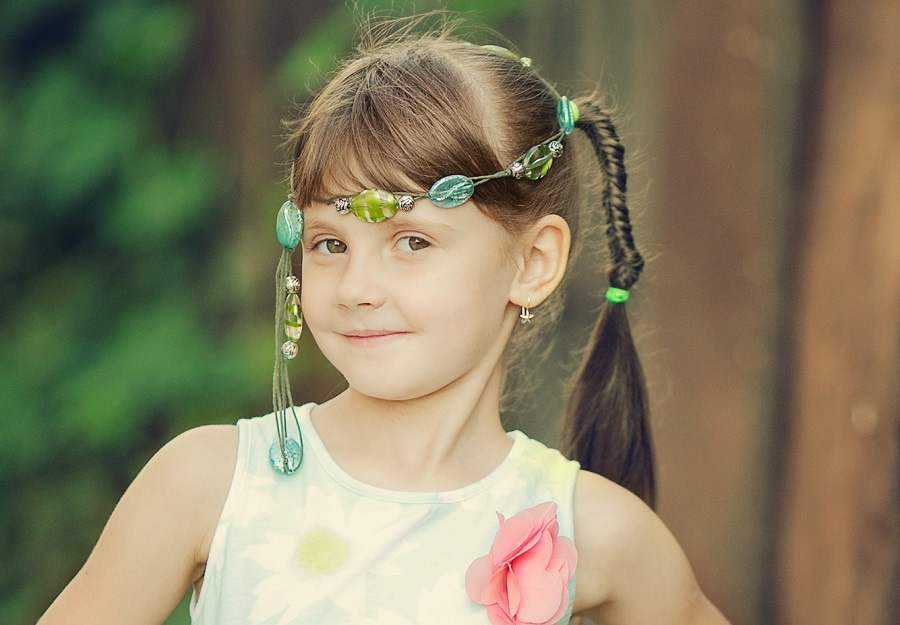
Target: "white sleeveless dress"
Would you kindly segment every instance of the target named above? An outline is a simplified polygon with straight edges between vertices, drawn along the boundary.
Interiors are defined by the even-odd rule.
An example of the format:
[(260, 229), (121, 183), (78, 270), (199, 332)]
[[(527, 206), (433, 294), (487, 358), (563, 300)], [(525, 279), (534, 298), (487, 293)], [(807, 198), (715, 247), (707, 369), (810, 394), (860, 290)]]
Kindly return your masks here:
[[(202, 591), (190, 601), (192, 625), (490, 625), (486, 608), (472, 601), (465, 590), (465, 574), (473, 561), (489, 552), (498, 528), (498, 513), (508, 518), (521, 511), (547, 501), (556, 502), (560, 535), (573, 539), (573, 491), (579, 464), (517, 431), (509, 433), (513, 446), (504, 461), (481, 481), (456, 490), (437, 492), (403, 492), (374, 487), (345, 474), (329, 455), (309, 419), (312, 403), (298, 408), (305, 453), (301, 468), (291, 476), (278, 474), (269, 466), (268, 451), (277, 434), (273, 415), (238, 421), (239, 441), (234, 476), (211, 545)], [(574, 595), (574, 576), (569, 583), (570, 604), (559, 624), (569, 623)]]

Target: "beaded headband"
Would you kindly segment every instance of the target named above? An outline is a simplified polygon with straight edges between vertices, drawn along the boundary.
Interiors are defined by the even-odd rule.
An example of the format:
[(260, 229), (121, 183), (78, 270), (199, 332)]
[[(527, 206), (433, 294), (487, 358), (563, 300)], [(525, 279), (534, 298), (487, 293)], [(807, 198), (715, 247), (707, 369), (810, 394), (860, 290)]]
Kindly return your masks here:
[[(343, 196), (315, 200), (335, 207), (339, 214), (351, 213), (361, 220), (372, 223), (382, 222), (396, 214), (398, 210), (409, 211), (414, 208), (416, 200), (426, 198), (439, 208), (452, 208), (462, 205), (472, 197), (477, 186), (491, 180), (510, 177), (518, 179), (539, 180), (549, 172), (555, 158), (559, 158), (563, 152), (562, 139), (571, 135), (580, 115), (577, 105), (564, 96), (560, 96), (552, 86), (544, 82), (557, 99), (557, 119), (560, 129), (550, 137), (529, 148), (502, 171), (482, 176), (448, 175), (434, 182), (426, 192), (403, 192), (368, 189), (351, 196)], [(278, 473), (291, 474), (299, 468), (303, 458), (303, 442), (287, 376), (287, 362), (299, 352), (297, 341), (301, 336), (303, 325), (299, 294), (300, 282), (292, 273), (291, 254), (300, 241), (303, 233), (303, 215), (290, 198), (280, 208), (276, 222), (276, 235), (283, 248), (276, 275), (276, 361), (273, 376), (273, 403), (278, 439), (269, 449), (270, 464)], [(519, 58), (506, 49), (493, 46), (482, 47), (515, 59), (528, 68), (532, 61), (526, 57)], [(297, 439), (291, 437), (288, 430), (288, 411), (296, 425)], [(291, 180), (293, 190), (293, 169)]]
[[(571, 134), (579, 117), (578, 106), (562, 95), (557, 104), (557, 118), (560, 128), (554, 135), (528, 149), (503, 170), (494, 174), (472, 177), (456, 174), (446, 176), (432, 184), (427, 192), (391, 191), (368, 189), (352, 196), (343, 196), (315, 200), (335, 207), (339, 214), (351, 213), (361, 220), (372, 223), (382, 222), (396, 214), (398, 210), (411, 211), (417, 199), (427, 198), (436, 206), (442, 208), (453, 208), (463, 204), (471, 198), (476, 187), (491, 180), (510, 177), (520, 179), (539, 180), (549, 172), (554, 160), (562, 155), (564, 149), (561, 140)], [(296, 246), (302, 235), (302, 215), (290, 199), (281, 208), (276, 225), (277, 236), (283, 247), (291, 249)]]
[(374, 223), (383, 221), (391, 217), (399, 210), (408, 211), (413, 209), (416, 199), (428, 198), (438, 208), (454, 208), (468, 201), (472, 196), (477, 186), (491, 180), (510, 177), (520, 179), (539, 180), (548, 173), (553, 163), (553, 159), (561, 156), (563, 152), (562, 139), (571, 134), (579, 115), (578, 107), (564, 96), (557, 103), (557, 118), (560, 128), (554, 135), (528, 149), (503, 170), (494, 174), (472, 177), (456, 174), (446, 176), (435, 182), (427, 192), (394, 192), (369, 189), (349, 197), (333, 197), (316, 201), (334, 206), (339, 214), (351, 213), (361, 220)]

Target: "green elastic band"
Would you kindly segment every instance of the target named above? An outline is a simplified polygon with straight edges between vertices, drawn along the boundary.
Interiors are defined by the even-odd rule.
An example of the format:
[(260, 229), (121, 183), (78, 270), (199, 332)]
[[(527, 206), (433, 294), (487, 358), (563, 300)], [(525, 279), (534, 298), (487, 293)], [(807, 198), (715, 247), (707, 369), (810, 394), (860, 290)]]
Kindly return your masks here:
[(627, 301), (629, 297), (629, 293), (627, 290), (615, 287), (609, 287), (606, 292), (606, 300), (614, 304), (623, 303)]

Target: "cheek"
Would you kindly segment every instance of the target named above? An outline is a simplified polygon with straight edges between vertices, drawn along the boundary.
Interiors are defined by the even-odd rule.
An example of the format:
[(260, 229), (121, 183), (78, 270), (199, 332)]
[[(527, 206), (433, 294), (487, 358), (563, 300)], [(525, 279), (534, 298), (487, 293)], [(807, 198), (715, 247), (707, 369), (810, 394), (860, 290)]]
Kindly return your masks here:
[(468, 332), (476, 335), (489, 336), (496, 332), (504, 317), (509, 301), (509, 291), (511, 279), (508, 268), (494, 265), (470, 267), (466, 272), (434, 282), (435, 300), (438, 304), (430, 307), (434, 315), (442, 318), (449, 327), (464, 328)]
[(318, 272), (303, 270), (301, 274), (301, 287), (300, 296), (305, 325), (312, 331), (314, 328), (319, 327), (321, 321), (326, 314), (325, 309), (330, 298), (328, 294), (323, 291), (323, 281)]

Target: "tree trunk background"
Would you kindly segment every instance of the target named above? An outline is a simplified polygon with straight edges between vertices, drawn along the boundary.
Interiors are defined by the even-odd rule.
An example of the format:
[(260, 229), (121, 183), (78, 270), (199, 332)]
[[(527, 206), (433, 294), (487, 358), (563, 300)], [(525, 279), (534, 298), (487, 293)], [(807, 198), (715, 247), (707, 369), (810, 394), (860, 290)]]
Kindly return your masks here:
[(831, 1), (821, 3), (821, 66), (807, 101), (809, 143), (805, 151), (798, 246), (799, 254), (793, 338), (796, 350), (791, 372), (793, 399), (782, 512), (784, 527), (780, 543), (781, 614), (785, 623), (832, 625), (864, 623), (883, 625), (900, 623), (900, 449), (900, 364), (896, 348), (900, 342), (900, 55), (900, 2), (890, 1), (853, 4)]
[(686, 0), (674, 4), (671, 16), (672, 44), (664, 65), (668, 68), (663, 97), (666, 103), (660, 171), (663, 190), (657, 210), (660, 255), (657, 262), (656, 293), (650, 295), (659, 337), (656, 347), (665, 360), (664, 374), (655, 383), (666, 391), (658, 400), (656, 427), (662, 485), (661, 513), (688, 553), (703, 588), (713, 602), (738, 625), (769, 621), (761, 595), (766, 573), (767, 535), (773, 497), (769, 472), (773, 376), (777, 358), (773, 342), (780, 303), (777, 292), (778, 232), (774, 192), (767, 177), (765, 99), (767, 61), (762, 44), (763, 3), (755, 0), (721, 3)]

